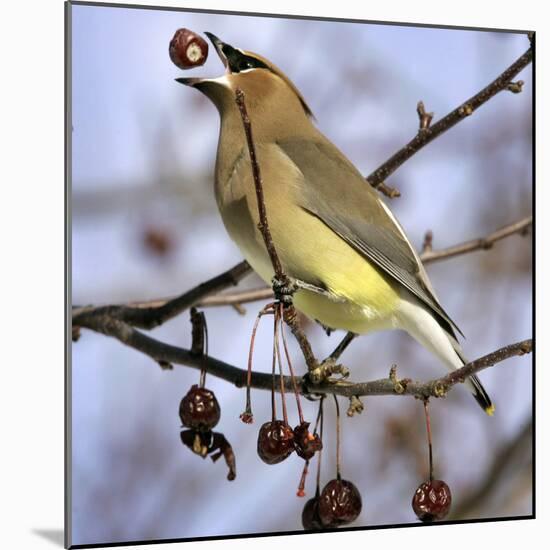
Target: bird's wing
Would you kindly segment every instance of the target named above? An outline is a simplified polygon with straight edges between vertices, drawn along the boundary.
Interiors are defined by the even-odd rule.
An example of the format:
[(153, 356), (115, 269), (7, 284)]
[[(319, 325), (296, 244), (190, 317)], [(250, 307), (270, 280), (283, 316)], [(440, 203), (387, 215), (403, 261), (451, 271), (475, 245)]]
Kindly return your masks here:
[(346, 157), (321, 135), (318, 141), (312, 141), (296, 139), (281, 141), (277, 144), (303, 174), (306, 183), (298, 189), (298, 199), (302, 208), (318, 218), (344, 240), (422, 301), (435, 315), (446, 330), (453, 335), (453, 326), (462, 334), (460, 330), (443, 309), (436, 298), (426, 273), (417, 254), (397, 222), (375, 191)]

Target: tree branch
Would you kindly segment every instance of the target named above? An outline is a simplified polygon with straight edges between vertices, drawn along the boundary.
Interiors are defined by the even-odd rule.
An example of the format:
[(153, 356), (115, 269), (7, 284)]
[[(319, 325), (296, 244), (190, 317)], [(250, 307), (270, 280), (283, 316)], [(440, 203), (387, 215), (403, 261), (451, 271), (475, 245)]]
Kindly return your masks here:
[(122, 320), (134, 326), (146, 329), (154, 328), (173, 318), (194, 305), (202, 299), (231, 285), (237, 285), (240, 280), (251, 271), (249, 264), (244, 260), (227, 271), (199, 285), (179, 296), (163, 303), (151, 305), (153, 302), (145, 302), (141, 304), (129, 305), (112, 305), (96, 307), (90, 306), (73, 308), (73, 326), (83, 326), (80, 320), (91, 312), (109, 315), (113, 318)]
[[(348, 397), (355, 396), (378, 395), (412, 395), (420, 398), (435, 397), (442, 397), (456, 384), (464, 381), (468, 376), (490, 367), (510, 357), (530, 353), (532, 349), (532, 340), (526, 340), (504, 347), (474, 361), (446, 376), (423, 383), (406, 380), (397, 380), (394, 375), (384, 379), (358, 383), (340, 380), (327, 382), (318, 385), (308, 384), (300, 377), (293, 378), (289, 376), (283, 376), (283, 386), (286, 391), (293, 391), (295, 381), (301, 393), (334, 394)], [(122, 343), (147, 355), (158, 363), (166, 365), (178, 364), (197, 369), (204, 369), (206, 373), (227, 381), (239, 388), (246, 386), (247, 371), (229, 364), (210, 356), (198, 356), (190, 350), (161, 342), (142, 333), (120, 319), (114, 318), (103, 311), (96, 309), (81, 317), (80, 326), (117, 339)], [(272, 373), (251, 372), (251, 388), (272, 391)]]
[(525, 235), (532, 225), (532, 215), (519, 221), (505, 226), (484, 237), (467, 241), (458, 245), (439, 250), (426, 249), (420, 257), (425, 264), (453, 257), (478, 250), (486, 250), (491, 249), (494, 243), (511, 235), (516, 234)]
[[(422, 128), (422, 117), (424, 113), (420, 112), (421, 126), (415, 137), (407, 144), (393, 155), (366, 178), (371, 185), (391, 197), (384, 182), (393, 172), (422, 148), (471, 114), (499, 92), (503, 90), (507, 90), (514, 77), (532, 61), (532, 49), (530, 48), (486, 87), (452, 111), (434, 125)], [(422, 105), (421, 111), (425, 111)], [(393, 189), (394, 196), (400, 196), (395, 194)]]
[(469, 363), (463, 367), (454, 371), (446, 376), (423, 383), (412, 381), (407, 379), (399, 380), (395, 374), (395, 369), (390, 369), (390, 377), (383, 379), (360, 383), (356, 383), (345, 381), (338, 381), (335, 388), (329, 384), (307, 388), (314, 393), (334, 393), (347, 397), (373, 395), (411, 395), (424, 399), (431, 397), (444, 397), (453, 386), (464, 381), (469, 376), (494, 365), (510, 357), (530, 353), (532, 349), (532, 339), (509, 345)]

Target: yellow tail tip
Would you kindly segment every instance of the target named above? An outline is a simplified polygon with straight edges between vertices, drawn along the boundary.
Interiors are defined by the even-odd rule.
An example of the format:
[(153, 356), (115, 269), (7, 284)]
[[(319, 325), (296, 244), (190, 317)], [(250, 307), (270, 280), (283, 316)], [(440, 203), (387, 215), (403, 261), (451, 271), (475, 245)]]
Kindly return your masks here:
[(491, 405), (485, 408), (485, 412), (490, 416), (493, 416), (495, 411), (495, 407), (492, 403)]

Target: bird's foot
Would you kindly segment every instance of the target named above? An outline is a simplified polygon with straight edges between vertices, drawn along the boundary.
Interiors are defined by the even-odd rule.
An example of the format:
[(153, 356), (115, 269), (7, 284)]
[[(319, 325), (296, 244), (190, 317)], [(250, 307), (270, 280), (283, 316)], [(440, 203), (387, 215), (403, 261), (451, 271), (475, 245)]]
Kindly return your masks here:
[[(306, 398), (312, 401), (318, 400), (330, 392), (330, 387), (342, 386), (346, 386), (350, 383), (344, 380), (350, 375), (349, 369), (331, 359), (327, 359), (303, 376), (301, 387), (302, 395)], [(362, 405), (358, 399), (350, 405), (354, 405), (355, 412), (360, 412)], [(331, 375), (339, 375), (339, 378), (332, 378)]]
[(326, 335), (330, 337), (334, 329), (331, 328), (327, 326), (321, 322), (319, 320), (315, 319), (316, 323), (320, 325), (324, 331)]
[(336, 380), (331, 380), (331, 376), (336, 375), (340, 375), (341, 378), (347, 378), (350, 373), (349, 369), (343, 365), (338, 363), (333, 358), (328, 358), (311, 370), (304, 376), (306, 382), (313, 386), (338, 381)]
[(272, 280), (272, 286), (275, 297), (276, 300), (286, 305), (291, 305), (293, 295), (298, 288), (296, 282), (287, 276), (280, 278), (274, 276)]

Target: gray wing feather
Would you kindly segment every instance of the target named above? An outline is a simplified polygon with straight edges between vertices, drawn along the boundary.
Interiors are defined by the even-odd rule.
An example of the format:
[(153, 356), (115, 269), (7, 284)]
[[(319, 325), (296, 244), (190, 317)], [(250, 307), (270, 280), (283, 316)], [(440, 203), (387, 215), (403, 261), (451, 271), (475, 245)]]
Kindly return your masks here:
[[(443, 309), (431, 290), (429, 281), (423, 281), (426, 275), (409, 243), (403, 236), (400, 230), (384, 209), (377, 194), (348, 160), (328, 142), (309, 142), (296, 140), (277, 143), (302, 173), (307, 183), (300, 191), (299, 198), (302, 208), (318, 218), (344, 240), (413, 294), (429, 307), (449, 333), (453, 334), (452, 326), (461, 334), (460, 330)], [(345, 182), (345, 188), (335, 185), (334, 181)], [(345, 194), (346, 201), (339, 200)]]

